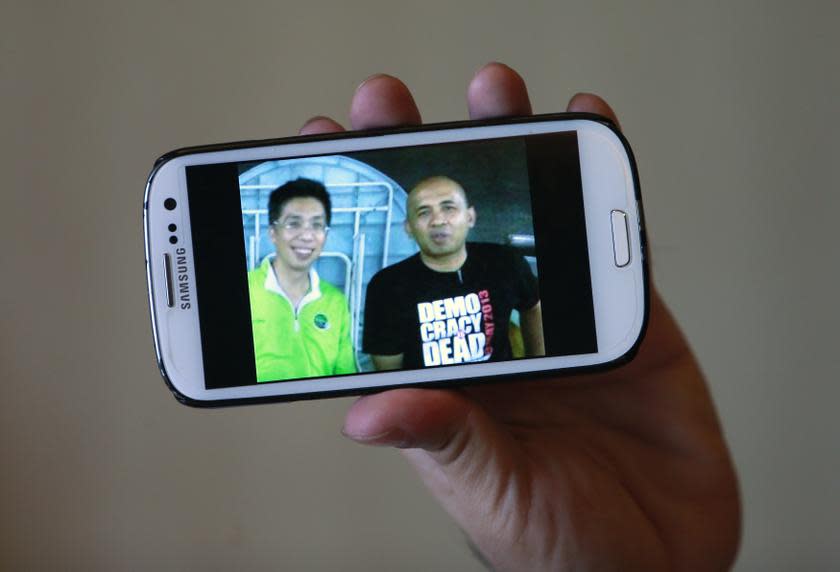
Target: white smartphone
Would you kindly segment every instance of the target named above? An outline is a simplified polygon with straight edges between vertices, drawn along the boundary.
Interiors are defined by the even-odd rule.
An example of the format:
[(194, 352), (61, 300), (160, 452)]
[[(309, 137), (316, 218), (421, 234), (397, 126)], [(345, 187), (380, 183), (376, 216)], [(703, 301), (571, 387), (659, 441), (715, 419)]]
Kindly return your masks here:
[(173, 151), (158, 159), (147, 181), (144, 203), (146, 266), (155, 351), (162, 375), (179, 402), (195, 406), (217, 406), (355, 394), (407, 386), (436, 387), (613, 367), (632, 359), (644, 334), (648, 313), (648, 277), (644, 228), (637, 170), (628, 142), (608, 120), (590, 114), (556, 114), (518, 118), (194, 147)]

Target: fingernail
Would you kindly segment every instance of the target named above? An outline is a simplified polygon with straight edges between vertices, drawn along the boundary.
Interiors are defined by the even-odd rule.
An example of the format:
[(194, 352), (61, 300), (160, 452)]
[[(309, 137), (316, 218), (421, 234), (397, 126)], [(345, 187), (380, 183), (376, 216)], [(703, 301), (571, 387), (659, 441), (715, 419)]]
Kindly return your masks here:
[(302, 127), (305, 127), (309, 125), (314, 122), (324, 120), (329, 120), (329, 118), (325, 116), (321, 115), (316, 115), (306, 120)]
[(358, 92), (365, 84), (374, 79), (385, 77), (391, 77), (386, 74), (382, 73), (377, 73), (368, 77), (359, 84), (355, 91)]
[(306, 129), (315, 122), (327, 119), (325, 116), (318, 115), (310, 118), (302, 125), (298, 131), (299, 134), (303, 134)]
[(358, 443), (367, 445), (403, 447), (407, 446), (408, 440), (407, 436), (401, 429), (391, 429), (380, 433), (370, 434), (353, 434), (342, 428), (341, 433), (346, 437)]
[(475, 72), (474, 76), (479, 74), (483, 70), (492, 66), (501, 66), (509, 69), (511, 68), (502, 62), (494, 60), (486, 63), (479, 67)]

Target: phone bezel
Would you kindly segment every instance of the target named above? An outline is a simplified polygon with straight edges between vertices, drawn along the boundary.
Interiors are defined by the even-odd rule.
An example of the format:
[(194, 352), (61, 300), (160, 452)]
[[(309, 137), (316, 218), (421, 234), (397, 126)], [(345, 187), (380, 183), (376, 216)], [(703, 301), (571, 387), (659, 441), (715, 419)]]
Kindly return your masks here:
[[(649, 299), (649, 286), (643, 213), (636, 163), (628, 142), (612, 123), (600, 116), (580, 113), (564, 113), (517, 118), (432, 124), (419, 127), (241, 142), (185, 148), (170, 152), (158, 159), (148, 179), (144, 201), (144, 228), (146, 236), (146, 262), (150, 307), (157, 359), (162, 376), (179, 401), (192, 406), (212, 406), (306, 399), (368, 393), (395, 387), (445, 387), (473, 382), (576, 373), (611, 368), (630, 360), (636, 353), (647, 326)], [(187, 164), (206, 164), (354, 151), (399, 146), (390, 144), (389, 137), (447, 131), (451, 138), (457, 132), (463, 140), (576, 130), (575, 122), (589, 123), (612, 142), (612, 149), (620, 152), (621, 175), (624, 185), (622, 210), (627, 211), (631, 242), (631, 264), (618, 272), (633, 278), (635, 299), (643, 306), (635, 309), (632, 331), (633, 342), (623, 345), (620, 352), (599, 359), (594, 363), (538, 369), (533, 368), (579, 356), (534, 358), (530, 360), (467, 365), (407, 371), (365, 373), (349, 377), (291, 381), (205, 390), (198, 327), (198, 311), (195, 295), (197, 285), (192, 275), (192, 307), (188, 310), (161, 308), (165, 292), (159, 286), (161, 271), (153, 266), (161, 252), (181, 246), (191, 253), (189, 220), (184, 169)], [(596, 278), (595, 259), (603, 260), (603, 254), (593, 253), (593, 234), (606, 225), (593, 219), (603, 207), (591, 208), (592, 169), (584, 163), (597, 155), (585, 152), (580, 146), (580, 158), (588, 243), (590, 254), (596, 327), (600, 352), (587, 356), (602, 356), (601, 334), (604, 330), (603, 292), (603, 278)], [(152, 228), (156, 209), (149, 199), (167, 191), (167, 196), (178, 196), (179, 227), (184, 243), (170, 246), (158, 227)], [(197, 359), (177, 360), (180, 354), (173, 354), (170, 340), (174, 330), (180, 329), (179, 340), (184, 340), (184, 324), (193, 323), (193, 334), (184, 350)], [(524, 132), (476, 137), (480, 130), (498, 126), (511, 127)], [(329, 388), (310, 391), (288, 391), (295, 384)], [(262, 395), (254, 395), (255, 388), (260, 388)], [(394, 382), (394, 376), (402, 377), (401, 381)], [(468, 373), (456, 371), (468, 367)], [(187, 267), (193, 271), (191, 258)], [(633, 187), (629, 194), (627, 184)]]

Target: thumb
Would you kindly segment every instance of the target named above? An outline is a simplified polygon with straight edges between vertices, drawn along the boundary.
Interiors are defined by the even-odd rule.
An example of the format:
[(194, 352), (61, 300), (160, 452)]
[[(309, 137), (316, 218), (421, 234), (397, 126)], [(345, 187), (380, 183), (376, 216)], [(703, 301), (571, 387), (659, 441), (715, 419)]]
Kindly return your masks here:
[(343, 430), (344, 435), (362, 444), (396, 447), (406, 449), (418, 448), (427, 451), (440, 465), (451, 465), (465, 455), (475, 454), (470, 449), (476, 446), (476, 437), (489, 430), (486, 414), (473, 402), (459, 393), (447, 390), (399, 389), (360, 398), (356, 401), (347, 414)]
[(472, 511), (485, 512), (492, 509), (504, 494), (503, 488), (513, 485), (509, 478), (514, 466), (515, 449), (511, 436), (492, 419), (483, 408), (459, 392), (447, 390), (413, 389), (399, 389), (364, 397), (355, 402), (346, 416), (343, 433), (351, 439), (364, 444), (399, 447), (412, 450), (407, 452), (409, 458), (427, 485), (448, 511), (464, 526)]

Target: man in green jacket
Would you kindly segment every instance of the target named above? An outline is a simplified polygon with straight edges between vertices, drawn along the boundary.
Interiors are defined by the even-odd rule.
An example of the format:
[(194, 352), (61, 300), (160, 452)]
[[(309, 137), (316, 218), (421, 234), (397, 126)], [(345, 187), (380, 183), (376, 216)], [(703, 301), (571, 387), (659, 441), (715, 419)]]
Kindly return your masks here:
[(336, 287), (321, 280), (313, 266), (323, 249), (331, 218), (331, 202), (328, 192), (320, 182), (299, 178), (276, 188), (269, 197), (268, 212), (270, 224), (269, 235), (277, 251), (248, 275), (257, 373), (257, 381), (261, 382), (356, 373), (356, 364), (350, 335), (351, 321), (346, 298)]

